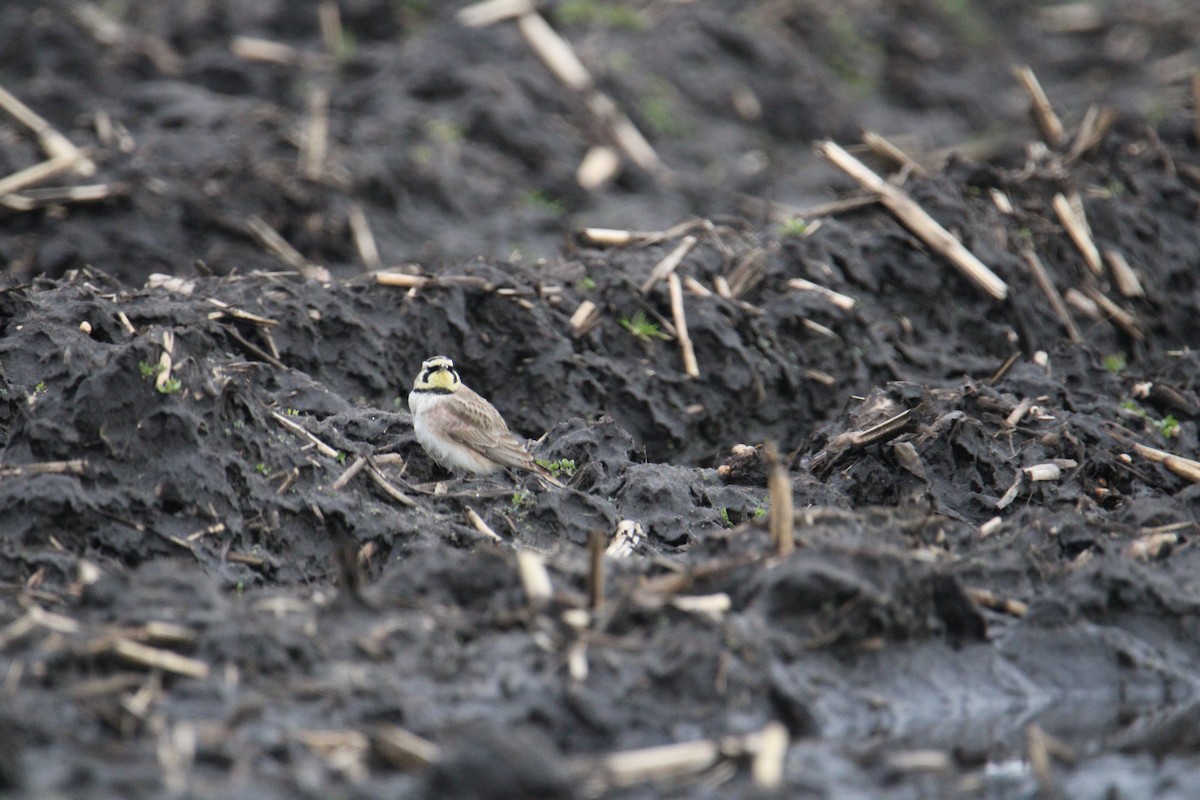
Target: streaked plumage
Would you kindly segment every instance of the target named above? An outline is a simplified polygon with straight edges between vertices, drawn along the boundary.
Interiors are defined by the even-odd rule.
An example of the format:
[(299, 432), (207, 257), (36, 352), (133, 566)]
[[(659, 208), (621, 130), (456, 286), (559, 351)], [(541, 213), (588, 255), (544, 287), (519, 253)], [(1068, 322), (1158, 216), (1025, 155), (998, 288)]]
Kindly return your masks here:
[(489, 475), (510, 468), (536, 473), (545, 480), (557, 486), (563, 486), (534, 461), (533, 457), (511, 432), (499, 412), (486, 400), (462, 383), (451, 359), (444, 356), (434, 356), (424, 361), (408, 398), (417, 440), (434, 460), (448, 469), (479, 475)]

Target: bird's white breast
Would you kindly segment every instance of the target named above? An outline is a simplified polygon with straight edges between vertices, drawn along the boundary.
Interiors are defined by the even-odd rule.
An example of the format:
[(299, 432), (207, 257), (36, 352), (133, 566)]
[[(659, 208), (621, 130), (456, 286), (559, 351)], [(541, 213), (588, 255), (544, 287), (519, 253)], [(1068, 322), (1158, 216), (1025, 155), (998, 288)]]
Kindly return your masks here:
[(450, 396), (412, 391), (409, 396), (409, 408), (412, 413), (415, 436), (418, 442), (435, 461), (448, 469), (459, 470), (475, 474), (490, 474), (501, 469), (500, 465), (482, 457), (467, 447), (447, 438), (439, 428), (437, 407)]

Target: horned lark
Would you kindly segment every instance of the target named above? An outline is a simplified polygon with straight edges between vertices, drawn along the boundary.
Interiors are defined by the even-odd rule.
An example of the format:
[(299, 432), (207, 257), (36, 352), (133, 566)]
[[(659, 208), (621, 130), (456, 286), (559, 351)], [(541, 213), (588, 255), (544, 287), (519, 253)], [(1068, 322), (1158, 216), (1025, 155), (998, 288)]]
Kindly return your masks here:
[(430, 456), (443, 467), (478, 475), (491, 475), (507, 467), (535, 473), (548, 482), (560, 487), (564, 486), (536, 463), (524, 445), (513, 436), (503, 418), (492, 404), (462, 383), (452, 360), (444, 356), (434, 356), (424, 361), (409, 397), (416, 439)]

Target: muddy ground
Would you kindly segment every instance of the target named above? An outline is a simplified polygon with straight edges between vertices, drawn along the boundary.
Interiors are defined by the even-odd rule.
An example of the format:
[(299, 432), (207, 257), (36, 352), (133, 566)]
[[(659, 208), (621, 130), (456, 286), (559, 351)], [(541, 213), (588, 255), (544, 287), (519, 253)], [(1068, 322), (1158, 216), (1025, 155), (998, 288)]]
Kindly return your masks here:
[[(1034, 3), (666, 3), (559, 2), (545, 10), (607, 92), (645, 133), (668, 169), (625, 168), (610, 186), (583, 191), (574, 170), (603, 132), (530, 52), (511, 21), (471, 31), (439, 4), (344, 0), (341, 34), (322, 39), (316, 7), (280, 1), (129, 3), (5, 2), (0, 11), (0, 82), (90, 154), (94, 175), (63, 174), (4, 205), (0, 228), (0, 794), (9, 797), (765, 797), (1189, 798), (1200, 795), (1200, 557), (1195, 546), (1199, 489), (1189, 461), (1158, 463), (1157, 450), (1197, 459), (1200, 356), (1200, 146), (1188, 97), (1200, 12), (1178, 3), (1088, 3), (1050, 9)], [(517, 476), (466, 481), (443, 473), (416, 445), (404, 399), (422, 358), (444, 352), (570, 486), (560, 491)], [(875, 203), (789, 223), (785, 211), (856, 194), (852, 182), (812, 154), (814, 138), (856, 144), (862, 126), (882, 131), (920, 161), (895, 181), (1007, 283), (1007, 300), (988, 297)], [(1118, 281), (1110, 255), (1093, 271), (1053, 210), (1055, 194), (1080, 196), (1098, 250), (1127, 260), (1142, 292)], [(697, 240), (677, 269), (700, 378), (686, 375), (666, 281), (639, 287), (686, 235)], [(1032, 64), (1068, 129), (1061, 144), (1041, 145), (1012, 65)], [(45, 158), (29, 130), (5, 116), (0, 124), (0, 174)], [(604, 557), (602, 603), (589, 610), (589, 548), (632, 526), (641, 533), (628, 555)], [(778, 442), (795, 512), (770, 501), (763, 441)], [(623, 247), (600, 246), (577, 232), (588, 226), (655, 231), (685, 227)], [(328, 91), (328, 147), (312, 167), (311, 97)], [(245, 58), (234, 37), (264, 38), (295, 48), (278, 64)], [(1085, 149), (1074, 135), (1090, 104), (1114, 109), (1112, 124)], [(37, 192), (82, 183), (108, 186), (108, 198), (84, 204)], [(417, 289), (379, 284), (371, 266), (430, 279)], [(777, 554), (768, 527), (792, 517), (795, 551)], [(1030, 270), (1032, 252), (1065, 302), (1060, 312)], [(264, 224), (299, 252), (300, 262), (264, 245)], [(356, 243), (354, 218), (371, 230), (380, 261)], [(584, 300), (597, 306), (593, 323), (571, 322)], [(798, 290), (800, 278), (840, 294)]]

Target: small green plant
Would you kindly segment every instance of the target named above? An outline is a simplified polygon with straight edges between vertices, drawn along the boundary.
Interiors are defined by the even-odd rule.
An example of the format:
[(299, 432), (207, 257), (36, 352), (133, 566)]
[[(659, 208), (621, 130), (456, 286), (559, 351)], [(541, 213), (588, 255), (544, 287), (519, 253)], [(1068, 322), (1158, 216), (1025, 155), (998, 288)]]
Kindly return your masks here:
[(629, 30), (643, 30), (646, 26), (646, 21), (637, 9), (624, 4), (594, 0), (562, 0), (555, 9), (555, 16), (565, 25), (596, 25)]
[(755, 508), (753, 513), (755, 518), (760, 518), (766, 516), (768, 513), (768, 509), (762, 506), (760, 506)]
[(643, 342), (648, 342), (655, 338), (664, 339), (670, 338), (660, 330), (659, 324), (648, 319), (645, 311), (637, 310), (631, 318), (623, 316), (619, 319), (619, 324)]
[(335, 59), (339, 64), (344, 63), (351, 59), (354, 55), (357, 49), (357, 41), (352, 31), (343, 27), (340, 31), (340, 35), (335, 42), (333, 46), (333, 55)]
[(553, 217), (561, 217), (568, 213), (567, 203), (560, 199), (554, 198), (538, 190), (533, 190), (526, 193), (524, 198), (525, 204), (546, 214)]
[(722, 526), (726, 528), (733, 528), (734, 526), (732, 521), (731, 521), (728, 507), (721, 507), (718, 512)]
[(1157, 429), (1161, 436), (1165, 439), (1170, 439), (1178, 436), (1180, 432), (1180, 424), (1174, 416), (1169, 414), (1161, 420), (1157, 420), (1134, 400), (1128, 398), (1120, 404), (1123, 409), (1132, 413)]
[(163, 394), (173, 394), (179, 392), (183, 386), (181, 382), (178, 378), (172, 377), (164, 381), (161, 386), (156, 387), (159, 392)]
[(804, 236), (808, 228), (806, 221), (798, 217), (794, 217), (780, 224), (778, 228), (778, 235), (780, 239), (793, 238), (800, 238)]
[(347, 452), (338, 450), (337, 454), (336, 459), (340, 465), (345, 465), (347, 458)]
[(294, 408), (287, 408), (285, 412), (286, 416), (293, 417), (299, 416), (299, 411)]
[(655, 78), (649, 82), (643, 95), (638, 100), (638, 110), (650, 129), (663, 138), (680, 138), (687, 135), (689, 126), (684, 114), (680, 111), (679, 92), (670, 82), (660, 78)]
[(511, 504), (513, 509), (516, 510), (532, 504), (534, 501), (532, 495), (521, 490), (515, 490), (511, 498)]
[(45, 393), (46, 387), (46, 383), (43, 379), (35, 385), (34, 390), (35, 394)]
[(596, 289), (597, 285), (595, 280), (589, 276), (585, 276), (576, 283), (576, 287), (579, 291), (584, 292), (592, 291)]
[(569, 478), (575, 474), (576, 465), (573, 459), (561, 459), (553, 461), (543, 459), (539, 459), (535, 462), (550, 472), (553, 477), (557, 478), (563, 475)]
[(1105, 356), (1103, 360), (1104, 367), (1110, 372), (1114, 374), (1119, 374), (1126, 368), (1127, 360), (1125, 353), (1121, 352), (1117, 352)]
[(139, 363), (139, 369), (140, 373), (143, 378), (151, 378), (157, 376), (161, 369), (161, 365), (157, 363), (152, 363), (143, 361)]
[(424, 125), (426, 135), (431, 139), (443, 145), (455, 145), (461, 143), (466, 137), (465, 129), (458, 123), (450, 119), (435, 117), (428, 120)]
[(260, 474), (264, 476), (268, 475), (269, 471), (268, 467), (262, 461), (256, 464), (255, 470)]

